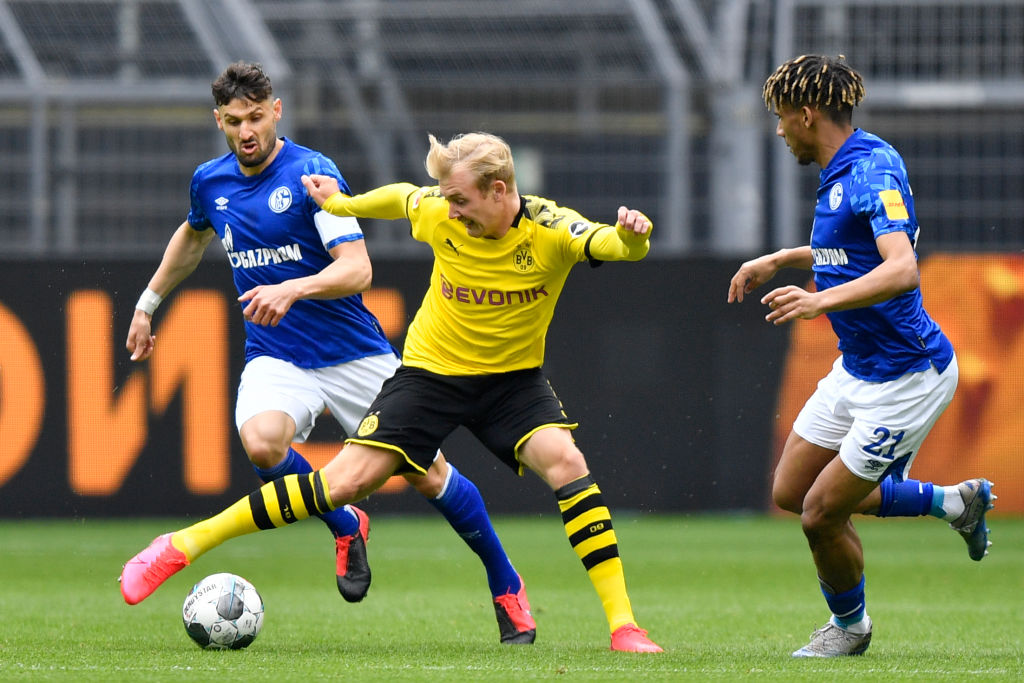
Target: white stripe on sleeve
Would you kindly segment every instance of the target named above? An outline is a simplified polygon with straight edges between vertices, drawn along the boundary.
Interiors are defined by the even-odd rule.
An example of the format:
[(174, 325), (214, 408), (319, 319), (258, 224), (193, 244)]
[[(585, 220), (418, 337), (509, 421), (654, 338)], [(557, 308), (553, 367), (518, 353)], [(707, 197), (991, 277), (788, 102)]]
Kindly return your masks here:
[(352, 236), (363, 236), (362, 231), (356, 218), (337, 216), (321, 210), (314, 214), (314, 221), (322, 242), (325, 246), (338, 242), (340, 238), (352, 238)]

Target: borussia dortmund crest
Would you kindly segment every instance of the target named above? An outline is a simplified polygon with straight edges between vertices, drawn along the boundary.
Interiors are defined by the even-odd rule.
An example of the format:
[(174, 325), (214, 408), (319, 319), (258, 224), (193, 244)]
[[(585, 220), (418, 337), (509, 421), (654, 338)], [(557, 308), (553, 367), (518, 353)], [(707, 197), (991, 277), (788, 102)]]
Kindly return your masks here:
[(380, 424), (376, 414), (365, 417), (359, 426), (357, 432), (358, 436), (363, 437), (367, 436), (375, 432)]
[(517, 247), (513, 254), (513, 265), (518, 272), (525, 273), (531, 271), (536, 263), (530, 248), (531, 244), (527, 242)]

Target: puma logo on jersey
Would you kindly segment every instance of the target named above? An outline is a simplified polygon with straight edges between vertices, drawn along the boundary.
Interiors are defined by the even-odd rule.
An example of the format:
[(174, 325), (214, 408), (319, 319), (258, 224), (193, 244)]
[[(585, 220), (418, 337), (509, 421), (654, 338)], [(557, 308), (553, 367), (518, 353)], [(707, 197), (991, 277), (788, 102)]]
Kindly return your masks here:
[(459, 255), (459, 249), (462, 245), (461, 244), (457, 246), (453, 242), (450, 238), (446, 238), (444, 243), (453, 250), (456, 255)]

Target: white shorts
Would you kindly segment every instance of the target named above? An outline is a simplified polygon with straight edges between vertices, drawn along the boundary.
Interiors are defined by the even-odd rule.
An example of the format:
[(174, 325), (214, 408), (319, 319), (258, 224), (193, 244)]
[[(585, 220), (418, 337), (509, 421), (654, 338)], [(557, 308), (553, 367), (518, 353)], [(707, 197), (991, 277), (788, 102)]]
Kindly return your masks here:
[(237, 396), (235, 416), (236, 426), (239, 430), (247, 420), (260, 413), (274, 410), (283, 411), (292, 417), (296, 425), (295, 442), (304, 442), (312, 430), (316, 419), (327, 408), (347, 434), (354, 434), (367, 409), (379, 391), (383, 383), (400, 365), (400, 359), (394, 353), (367, 357), (325, 368), (305, 369), (276, 358), (261, 356), (249, 361), (242, 372)]
[(869, 382), (855, 378), (844, 369), (841, 356), (834, 364), (831, 372), (822, 379), (794, 422), (793, 429), (800, 437), (816, 445), (837, 451), (847, 468), (855, 475), (865, 480), (880, 481), (891, 473), (903, 480), (930, 429), (951, 401), (958, 382), (958, 367), (956, 357), (941, 375), (933, 367), (924, 371), (911, 373), (888, 382)]

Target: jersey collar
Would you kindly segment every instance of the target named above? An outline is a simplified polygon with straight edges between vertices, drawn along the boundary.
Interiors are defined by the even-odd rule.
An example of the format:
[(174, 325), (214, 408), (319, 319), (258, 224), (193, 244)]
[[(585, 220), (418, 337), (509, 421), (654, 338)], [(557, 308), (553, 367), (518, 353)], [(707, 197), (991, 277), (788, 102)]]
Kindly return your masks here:
[(520, 207), (517, 213), (513, 219), (511, 225), (512, 228), (518, 228), (521, 220), (525, 215), (526, 201), (524, 197), (520, 194), (518, 195)]

